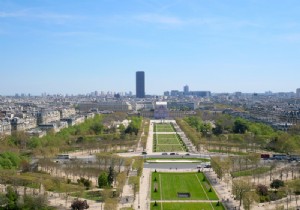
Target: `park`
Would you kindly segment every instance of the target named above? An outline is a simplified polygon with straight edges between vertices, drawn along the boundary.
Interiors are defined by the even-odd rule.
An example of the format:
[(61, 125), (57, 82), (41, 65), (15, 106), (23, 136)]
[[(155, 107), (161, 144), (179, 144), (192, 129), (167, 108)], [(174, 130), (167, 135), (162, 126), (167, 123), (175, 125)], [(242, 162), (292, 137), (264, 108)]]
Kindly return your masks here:
[[(224, 209), (221, 203), (218, 202), (218, 197), (207, 179), (203, 173), (197, 172), (181, 172), (177, 173), (163, 172), (158, 172), (154, 171), (151, 176), (151, 198), (152, 202), (151, 205), (151, 209), (217, 209)], [(188, 203), (184, 202), (188, 200)]]

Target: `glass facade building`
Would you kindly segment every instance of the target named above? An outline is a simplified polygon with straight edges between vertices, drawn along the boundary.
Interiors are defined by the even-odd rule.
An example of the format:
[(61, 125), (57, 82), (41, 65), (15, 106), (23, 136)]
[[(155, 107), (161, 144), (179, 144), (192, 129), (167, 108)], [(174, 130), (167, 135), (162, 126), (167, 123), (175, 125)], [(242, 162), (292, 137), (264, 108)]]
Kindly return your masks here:
[(145, 98), (145, 75), (144, 71), (137, 71), (136, 74), (136, 97), (139, 98)]

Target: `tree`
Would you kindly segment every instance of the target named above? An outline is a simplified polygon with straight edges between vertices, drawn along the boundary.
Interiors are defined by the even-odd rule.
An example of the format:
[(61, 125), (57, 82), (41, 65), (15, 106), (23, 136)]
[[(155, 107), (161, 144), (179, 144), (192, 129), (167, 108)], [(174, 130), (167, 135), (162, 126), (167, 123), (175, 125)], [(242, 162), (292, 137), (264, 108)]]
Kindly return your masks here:
[(112, 166), (110, 166), (109, 169), (109, 173), (107, 177), (107, 181), (110, 187), (111, 186), (112, 186), (114, 179), (115, 173), (114, 175), (114, 170)]
[(244, 195), (251, 190), (251, 186), (248, 180), (240, 179), (236, 179), (238, 180), (233, 180), (232, 185), (232, 190), (233, 194), (237, 197), (235, 198), (238, 199), (240, 203), (239, 202), (239, 206), (241, 206)]
[(108, 176), (106, 172), (103, 172), (99, 175), (98, 180), (98, 184), (99, 188), (102, 188), (107, 186), (108, 184)]
[(258, 195), (254, 192), (248, 191), (250, 192), (246, 192), (244, 195), (242, 201), (243, 199), (243, 206), (245, 210), (249, 210), (251, 209), (251, 205), (255, 202), (258, 202), (259, 200), (259, 199)]
[(79, 210), (88, 209), (89, 207), (89, 205), (88, 205), (86, 200), (83, 201), (79, 200), (74, 200), (72, 204), (71, 205), (72, 210)]
[(102, 133), (104, 129), (104, 126), (101, 124), (96, 122), (91, 126), (91, 130), (97, 135)]
[(270, 185), (271, 188), (278, 189), (279, 187), (283, 187), (284, 186), (284, 182), (281, 180), (275, 179), (275, 181), (274, 179)]
[(13, 187), (9, 186), (8, 185), (7, 190), (6, 196), (8, 200), (7, 209), (15, 209), (17, 208), (16, 203), (17, 205), (17, 201), (19, 197), (17, 192)]
[(234, 123), (233, 130), (234, 133), (244, 134), (249, 128), (248, 127), (247, 121), (241, 118), (237, 118)]
[(19, 201), (18, 204), (19, 209), (38, 209), (43, 210), (48, 209), (47, 204), (48, 206), (48, 200), (47, 196), (41, 195), (36, 196), (28, 195), (24, 195), (24, 196), (22, 200), (24, 201), (22, 202)]
[(77, 179), (77, 181), (79, 184), (83, 184), (87, 190), (91, 187), (92, 183), (89, 179), (86, 179), (82, 177), (79, 178), (81, 179)]
[(216, 124), (215, 128), (212, 129), (213, 134), (217, 136), (218, 136), (223, 133), (223, 129), (221, 125), (220, 124)]
[(8, 199), (5, 194), (1, 194), (0, 192), (0, 206), (4, 206), (7, 205), (8, 201)]
[(268, 190), (267, 186), (260, 184), (258, 186), (257, 184), (256, 190), (257, 194), (261, 196), (267, 196), (268, 194)]
[(131, 121), (128, 126), (125, 130), (124, 132), (127, 134), (131, 134), (135, 133), (133, 134), (137, 135), (141, 126), (142, 118), (138, 117), (133, 117), (132, 116)]

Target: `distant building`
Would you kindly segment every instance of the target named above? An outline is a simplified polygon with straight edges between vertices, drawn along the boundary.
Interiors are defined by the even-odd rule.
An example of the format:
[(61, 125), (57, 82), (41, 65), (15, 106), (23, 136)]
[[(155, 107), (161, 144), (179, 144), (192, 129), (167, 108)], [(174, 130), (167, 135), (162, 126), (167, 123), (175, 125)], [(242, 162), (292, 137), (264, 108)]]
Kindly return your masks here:
[[(189, 85), (188, 87), (187, 85), (183, 87), (183, 91), (175, 90), (171, 90), (170, 92), (170, 96), (174, 97), (191, 96), (198, 97), (207, 98), (211, 97), (211, 92), (209, 91), (190, 91), (189, 89)], [(164, 94), (164, 96), (168, 96), (168, 91), (165, 91)]]
[(137, 71), (136, 74), (136, 97), (139, 98), (145, 98), (145, 75), (144, 71)]
[(154, 118), (159, 119), (165, 119), (169, 117), (169, 114), (167, 106), (167, 102), (156, 102), (155, 107), (154, 114)]
[(171, 96), (179, 96), (180, 95), (180, 91), (176, 90), (171, 90), (171, 94), (170, 92)]
[(211, 96), (211, 92), (209, 91), (191, 91), (190, 90), (189, 95), (199, 97), (210, 97)]
[(188, 95), (189, 93), (189, 87), (190, 86), (186, 85), (183, 87), (183, 91), (184, 95)]
[(300, 98), (300, 88), (297, 88), (296, 91), (296, 97), (299, 98)]
[(26, 116), (25, 118), (14, 117), (11, 121), (11, 127), (12, 131), (23, 131), (35, 128), (37, 126), (37, 122), (36, 118), (30, 116)]
[(242, 96), (242, 92), (235, 92), (235, 96), (237, 97), (241, 97)]
[(60, 118), (68, 118), (68, 117), (76, 115), (76, 113), (75, 108), (61, 108), (63, 109), (59, 109), (60, 114)]
[(169, 91), (165, 91), (164, 94), (164, 96), (170, 96), (170, 92)]
[(3, 135), (11, 135), (11, 123), (8, 121), (5, 120), (1, 121), (0, 119), (0, 136)]
[(168, 106), (167, 104), (168, 109), (173, 111), (174, 110), (188, 111), (189, 110), (195, 110), (197, 106), (196, 105), (194, 102), (177, 101), (176, 101), (175, 101), (168, 102)]
[(46, 124), (52, 122), (59, 121), (60, 119), (60, 112), (55, 110), (47, 110), (45, 109), (43, 110), (37, 114), (37, 123), (40, 124)]
[(85, 112), (89, 112), (93, 110), (97, 110), (102, 111), (106, 110), (109, 111), (128, 111), (132, 110), (132, 107), (130, 103), (129, 102), (121, 101), (106, 101), (104, 102), (100, 102), (96, 103), (90, 102), (86, 102), (78, 103), (78, 109), (81, 111)]

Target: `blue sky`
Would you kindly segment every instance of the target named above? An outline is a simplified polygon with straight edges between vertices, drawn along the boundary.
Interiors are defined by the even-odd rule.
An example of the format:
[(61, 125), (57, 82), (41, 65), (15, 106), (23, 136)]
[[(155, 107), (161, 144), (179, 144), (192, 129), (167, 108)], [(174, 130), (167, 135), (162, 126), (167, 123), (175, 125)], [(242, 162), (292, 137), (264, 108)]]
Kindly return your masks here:
[(164, 90), (181, 89), (188, 84), (191, 90), (209, 90), (213, 92), (236, 92), (295, 91), (300, 85), (300, 0), (294, 0), (128, 0), (0, 0), (0, 95), (11, 95), (18, 93), (42, 94), (42, 92), (70, 94), (85, 93), (96, 91), (135, 92), (135, 71), (146, 71), (146, 94), (162, 94)]

